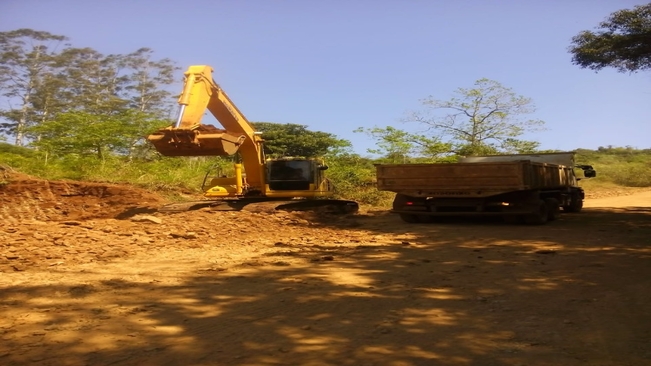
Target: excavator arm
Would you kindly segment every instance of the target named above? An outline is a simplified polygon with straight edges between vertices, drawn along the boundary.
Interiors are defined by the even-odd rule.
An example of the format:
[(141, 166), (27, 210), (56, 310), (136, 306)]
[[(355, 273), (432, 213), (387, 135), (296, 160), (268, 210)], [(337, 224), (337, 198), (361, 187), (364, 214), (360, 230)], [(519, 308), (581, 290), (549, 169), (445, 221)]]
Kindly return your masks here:
[[(147, 138), (163, 156), (219, 156), (232, 155), (239, 151), (246, 174), (247, 183), (254, 189), (258, 189), (264, 186), (263, 168), (264, 160), (263, 150), (261, 145), (262, 139), (251, 124), (244, 116), (221, 88), (212, 78), (212, 67), (205, 65), (197, 65), (189, 67), (185, 74), (184, 90), (179, 98), (180, 112), (175, 124), (152, 133)], [(207, 109), (214, 116), (225, 129), (220, 129), (214, 126), (201, 124), (201, 120)]]

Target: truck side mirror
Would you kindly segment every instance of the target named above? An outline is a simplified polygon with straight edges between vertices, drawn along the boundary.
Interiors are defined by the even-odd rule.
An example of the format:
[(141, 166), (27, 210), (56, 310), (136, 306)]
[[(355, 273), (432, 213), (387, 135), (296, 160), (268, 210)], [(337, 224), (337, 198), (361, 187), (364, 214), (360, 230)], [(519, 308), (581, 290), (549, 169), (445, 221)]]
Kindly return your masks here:
[(593, 169), (587, 169), (585, 170), (584, 171), (584, 176), (587, 178), (592, 178), (596, 177), (597, 174), (595, 170)]
[(596, 177), (596, 172), (592, 166), (590, 165), (578, 165), (575, 167), (582, 169), (584, 172), (584, 177), (587, 178), (591, 178)]
[(326, 165), (318, 165), (317, 169), (323, 171), (327, 170), (329, 167)]

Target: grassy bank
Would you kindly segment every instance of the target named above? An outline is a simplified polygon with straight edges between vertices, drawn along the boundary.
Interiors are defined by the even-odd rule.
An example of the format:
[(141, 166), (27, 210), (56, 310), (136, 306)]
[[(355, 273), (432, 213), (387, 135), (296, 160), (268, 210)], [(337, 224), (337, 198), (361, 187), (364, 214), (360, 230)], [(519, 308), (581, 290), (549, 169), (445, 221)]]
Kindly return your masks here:
[[(112, 155), (101, 160), (95, 157), (72, 155), (53, 158), (31, 149), (0, 143), (0, 165), (7, 166), (24, 173), (51, 180), (63, 179), (132, 184), (150, 190), (159, 192), (171, 197), (180, 194), (200, 194), (202, 183), (207, 172), (215, 173), (219, 170), (226, 174), (232, 173), (232, 160), (212, 157), (172, 158), (158, 157), (147, 160), (129, 159)], [(596, 178), (581, 181), (589, 195), (603, 195), (603, 192), (625, 191), (629, 188), (651, 187), (651, 150), (640, 150), (628, 148), (601, 148), (597, 150), (578, 149), (577, 161), (582, 164), (592, 164), (599, 174)], [(385, 206), (389, 205), (393, 197), (393, 193), (377, 191), (374, 184), (375, 175), (374, 160), (354, 155), (340, 155), (328, 159), (328, 175), (337, 188), (337, 197), (351, 199), (366, 204)]]

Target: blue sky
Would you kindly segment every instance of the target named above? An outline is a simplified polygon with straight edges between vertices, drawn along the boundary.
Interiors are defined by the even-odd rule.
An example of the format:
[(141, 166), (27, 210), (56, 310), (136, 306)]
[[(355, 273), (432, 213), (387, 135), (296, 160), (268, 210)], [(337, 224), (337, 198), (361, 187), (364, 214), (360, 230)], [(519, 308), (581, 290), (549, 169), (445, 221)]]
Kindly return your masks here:
[[(329, 132), (351, 141), (356, 151), (362, 154), (375, 143), (367, 135), (351, 132), (359, 127), (391, 126), (417, 132), (419, 126), (400, 122), (407, 112), (422, 110), (419, 100), (429, 96), (445, 100), (459, 87), (470, 87), (480, 77), (495, 80), (534, 101), (538, 109), (530, 118), (545, 120), (547, 130), (525, 136), (541, 143), (541, 148), (566, 150), (611, 145), (651, 148), (651, 73), (623, 74), (608, 69), (597, 73), (574, 66), (567, 50), (571, 38), (581, 30), (592, 29), (614, 11), (646, 3), (632, 0), (347, 0), (188, 0), (182, 1), (160, 0), (0, 0), (0, 31), (29, 28), (67, 36), (75, 47), (91, 47), (103, 53), (129, 53), (141, 47), (154, 48), (157, 58), (171, 58), (183, 69), (192, 64), (207, 64), (215, 67), (214, 77), (249, 120), (303, 124), (314, 130)], [(176, 92), (181, 90), (182, 76), (180, 71)]]

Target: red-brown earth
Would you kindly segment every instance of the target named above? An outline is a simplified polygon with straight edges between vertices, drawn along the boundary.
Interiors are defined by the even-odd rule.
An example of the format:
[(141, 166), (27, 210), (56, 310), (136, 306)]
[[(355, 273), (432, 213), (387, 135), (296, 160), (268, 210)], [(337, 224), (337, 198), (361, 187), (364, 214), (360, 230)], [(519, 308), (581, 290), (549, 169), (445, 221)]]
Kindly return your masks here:
[(476, 365), (651, 365), (651, 190), (606, 193), (605, 197), (588, 197), (583, 213), (562, 215), (561, 219), (543, 226), (509, 225), (495, 221), (453, 220), (430, 224), (406, 224), (384, 210), (363, 208), (358, 214), (342, 216), (274, 211), (264, 207), (240, 211), (214, 211), (209, 209), (165, 215), (156, 211), (166, 201), (155, 194), (126, 185), (45, 181), (4, 170), (0, 193), (0, 365), (78, 365)]

